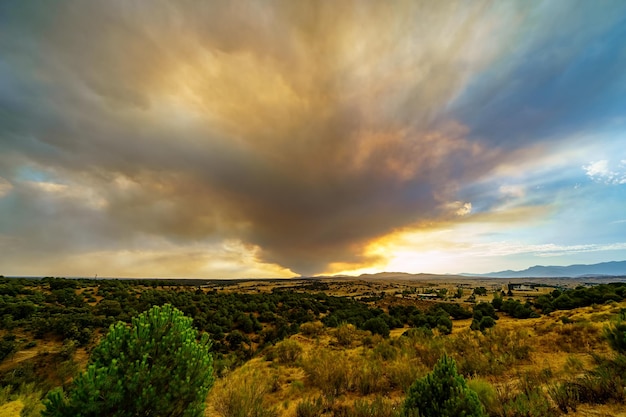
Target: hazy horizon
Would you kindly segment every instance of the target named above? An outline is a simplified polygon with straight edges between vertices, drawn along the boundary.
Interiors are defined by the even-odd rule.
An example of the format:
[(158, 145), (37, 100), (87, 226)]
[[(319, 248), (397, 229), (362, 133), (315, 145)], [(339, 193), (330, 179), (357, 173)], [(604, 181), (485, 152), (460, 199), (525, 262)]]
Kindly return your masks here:
[[(485, 274), (500, 273), (508, 271), (515, 272), (520, 272), (534, 268), (552, 268), (586, 266), (594, 266), (586, 264), (573, 264), (569, 265), (533, 265), (523, 270), (497, 270), (481, 273), (477, 273), (469, 271), (454, 273), (433, 273), (425, 271), (419, 272), (391, 271), (380, 271), (369, 273), (354, 273), (305, 276), (301, 275), (285, 277), (259, 277), (249, 276), (227, 277), (209, 277), (161, 276), (136, 276), (132, 277), (124, 276), (102, 276), (96, 275), (91, 277), (80, 275), (73, 276), (63, 275), (0, 275), (11, 278), (33, 278), (37, 279), (50, 277), (59, 278), (82, 279), (128, 279), (165, 280), (176, 279), (199, 280), (278, 280), (301, 279), (331, 278), (336, 277), (357, 278), (366, 275), (405, 275), (464, 276), (469, 278)], [(599, 263), (598, 265), (610, 263), (626, 263), (626, 259)], [(598, 276), (607, 275), (605, 274), (599, 274)]]
[(396, 1), (392, 2), (242, 1), (116, 2), (60, 0), (53, 3), (10, 1), (0, 4), (0, 199), (0, 273), (9, 276), (92, 276), (222, 278), (378, 273), (384, 271), (443, 274), (482, 273), (544, 265), (592, 264), (626, 258), (626, 1)]

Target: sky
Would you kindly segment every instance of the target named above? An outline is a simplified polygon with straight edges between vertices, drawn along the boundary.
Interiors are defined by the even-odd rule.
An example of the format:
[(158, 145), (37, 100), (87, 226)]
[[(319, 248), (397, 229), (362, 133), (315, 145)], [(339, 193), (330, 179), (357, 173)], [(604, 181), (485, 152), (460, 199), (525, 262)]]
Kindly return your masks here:
[(0, 274), (9, 276), (194, 277), (207, 278), (282, 277), (383, 272), (476, 273), (528, 267), (626, 260), (626, 2), (620, 0), (472, 1), (330, 1), (60, 0), (0, 1)]

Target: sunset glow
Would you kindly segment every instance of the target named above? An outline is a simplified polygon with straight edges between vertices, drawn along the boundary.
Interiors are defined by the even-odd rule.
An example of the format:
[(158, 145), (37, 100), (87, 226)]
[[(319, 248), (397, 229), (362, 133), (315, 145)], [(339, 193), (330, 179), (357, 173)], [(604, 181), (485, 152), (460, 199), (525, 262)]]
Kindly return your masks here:
[(134, 2), (60, 0), (53, 2), (6, 1), (0, 10), (0, 275), (20, 275), (227, 278), (369, 273), (392, 271), (435, 273), (484, 272), (546, 264), (592, 263), (626, 259), (626, 3), (622, 1), (394, 1), (390, 2), (258, 1), (168, 1)]

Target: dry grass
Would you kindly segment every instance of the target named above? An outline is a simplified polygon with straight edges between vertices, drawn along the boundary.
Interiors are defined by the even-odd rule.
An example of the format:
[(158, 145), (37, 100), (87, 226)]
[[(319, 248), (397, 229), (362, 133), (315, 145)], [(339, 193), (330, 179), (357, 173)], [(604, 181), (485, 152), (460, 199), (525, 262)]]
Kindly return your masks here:
[[(393, 329), (387, 339), (358, 330), (352, 325), (345, 324), (335, 329), (326, 328), (320, 321), (301, 325), (300, 333), (267, 349), (259, 356), (220, 378), (209, 395), (206, 416), (304, 417), (308, 415), (389, 417), (397, 415), (406, 391), (415, 380), (428, 372), (444, 352), (455, 358), (459, 369), (470, 381), (470, 386), (477, 391), (491, 416), (550, 416), (559, 413), (557, 386), (569, 381), (579, 384), (584, 395), (593, 396), (606, 390), (601, 379), (584, 379), (597, 364), (597, 356), (612, 358), (612, 353), (602, 336), (602, 329), (626, 304), (626, 302), (592, 306), (568, 311), (558, 311), (536, 319), (518, 320), (502, 314), (494, 328), (483, 333), (470, 331), (471, 319), (453, 321), (453, 333), (446, 336), (424, 332)], [(394, 279), (365, 281), (338, 279), (325, 280), (330, 295), (368, 296), (384, 294), (384, 298), (371, 304), (384, 309), (397, 304), (428, 308), (433, 302), (415, 299), (415, 293), (428, 289), (448, 288), (451, 295), (458, 283), (442, 281), (432, 277), (414, 281)], [(609, 404), (577, 404), (568, 411), (571, 416), (626, 416), (623, 405), (609, 398)], [(274, 289), (309, 285), (311, 280), (288, 280), (277, 282), (243, 282), (226, 288), (224, 292), (268, 292)], [(9, 362), (31, 361), (36, 353), (57, 353), (62, 347), (60, 341), (41, 341), (35, 349), (19, 351)], [(464, 281), (488, 288), (488, 295), (477, 297), (477, 301), (491, 301), (493, 289), (502, 284), (494, 280)], [(83, 366), (88, 354), (79, 348), (74, 359)], [(515, 298), (524, 301), (528, 293), (514, 293)], [(546, 287), (532, 296), (552, 290)], [(465, 298), (471, 293), (466, 289)]]
[(12, 401), (0, 406), (0, 416), (7, 417), (20, 417), (22, 411), (25, 405), (19, 400), (15, 400), (17, 401)]
[(211, 391), (208, 403), (212, 406), (207, 410), (206, 415), (215, 415), (223, 417), (273, 417), (279, 415), (271, 403), (269, 395), (278, 390), (278, 376), (266, 367), (258, 366), (252, 361), (241, 368), (218, 381)]
[[(256, 370), (264, 381), (273, 381), (273, 389), (264, 388), (264, 405), (277, 416), (287, 417), (326, 416), (396, 416), (407, 389), (416, 379), (428, 372), (444, 351), (456, 359), (460, 372), (470, 378), (470, 385), (476, 390), (491, 416), (551, 416), (562, 415), (549, 390), (565, 380), (584, 375), (595, 366), (594, 355), (610, 355), (610, 350), (602, 337), (601, 329), (623, 305), (609, 305), (555, 313), (535, 319), (519, 320), (502, 315), (496, 326), (484, 333), (469, 331), (470, 320), (455, 321), (453, 334), (445, 336), (417, 331), (403, 335), (407, 329), (397, 329), (388, 340), (359, 331), (348, 325), (335, 329), (325, 328), (318, 323), (304, 326), (305, 331), (269, 349), (268, 360), (255, 359), (242, 368), (234, 371), (211, 392), (210, 400), (223, 395), (225, 385), (241, 386), (237, 374), (249, 375), (242, 379), (250, 380), (250, 372)], [(569, 416), (619, 416), (621, 404), (604, 404), (595, 409), (579, 403), (575, 411), (569, 408)]]

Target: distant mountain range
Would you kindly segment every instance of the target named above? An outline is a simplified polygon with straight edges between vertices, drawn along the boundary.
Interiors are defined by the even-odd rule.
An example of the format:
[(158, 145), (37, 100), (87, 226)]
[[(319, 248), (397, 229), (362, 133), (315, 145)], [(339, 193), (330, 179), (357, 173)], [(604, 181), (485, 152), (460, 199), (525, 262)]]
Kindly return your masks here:
[(550, 278), (567, 277), (600, 276), (626, 276), (626, 261), (619, 261), (615, 262), (608, 262), (589, 265), (549, 266), (543, 266), (537, 265), (524, 270), (518, 271), (509, 270), (482, 274), (472, 274), (468, 273), (460, 275), (469, 276), (499, 278), (517, 278), (546, 277)]

